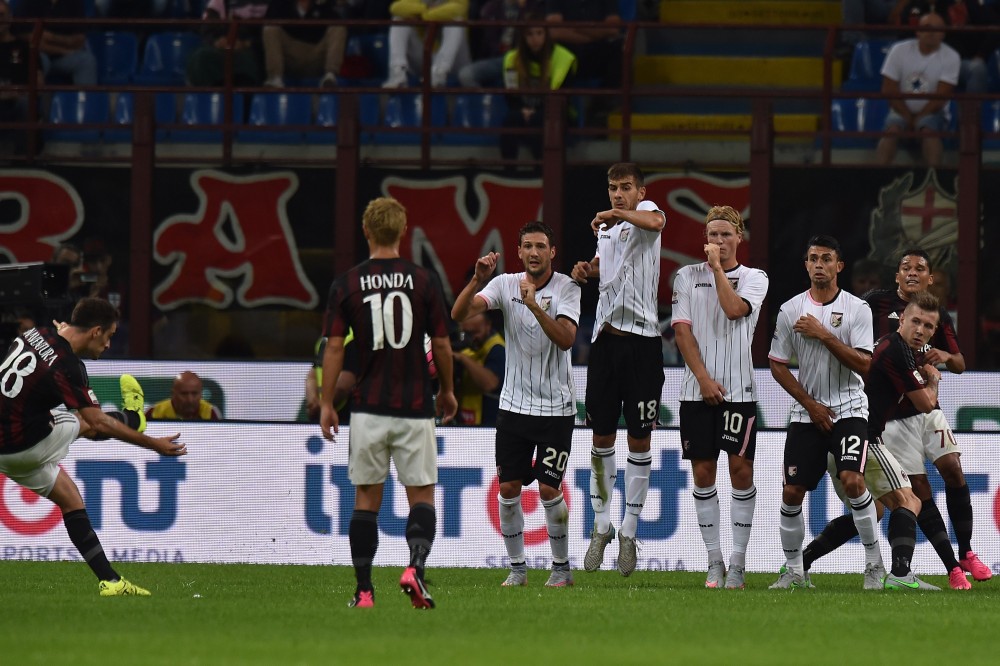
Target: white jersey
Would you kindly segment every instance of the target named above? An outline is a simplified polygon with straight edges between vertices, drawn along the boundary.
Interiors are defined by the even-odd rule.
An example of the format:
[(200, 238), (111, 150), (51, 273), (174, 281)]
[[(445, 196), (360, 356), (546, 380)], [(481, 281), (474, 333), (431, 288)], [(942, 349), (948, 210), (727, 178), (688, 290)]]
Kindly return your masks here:
[[(868, 402), (861, 376), (845, 366), (819, 341), (804, 336), (792, 330), (793, 325), (803, 315), (810, 314), (817, 318), (825, 328), (848, 347), (872, 352), (874, 344), (872, 315), (869, 303), (842, 290), (828, 303), (817, 303), (807, 290), (784, 303), (779, 312), (768, 358), (787, 364), (794, 355), (798, 360), (798, 381), (811, 397), (834, 411), (836, 420), (852, 417), (868, 418)], [(792, 407), (791, 422), (811, 423), (808, 412), (797, 402)]]
[[(766, 295), (769, 281), (764, 271), (739, 265), (725, 273), (738, 296), (749, 304), (750, 310), (746, 316), (730, 321), (719, 303), (714, 272), (707, 262), (681, 267), (675, 278), (672, 305), (672, 327), (682, 322), (690, 325), (705, 367), (711, 377), (727, 389), (723, 399), (728, 402), (753, 402), (757, 400), (751, 353), (751, 347), (761, 305)], [(680, 401), (703, 401), (699, 383), (686, 364), (679, 396)]]
[[(599, 259), (599, 295), (592, 338), (594, 342), (604, 325), (608, 324), (621, 331), (647, 337), (659, 337), (658, 310), (658, 292), (660, 272), (660, 232), (641, 229), (627, 222), (620, 222), (616, 226), (599, 230), (596, 255)], [(652, 201), (641, 201), (636, 210), (662, 212)]]
[[(575, 398), (570, 350), (562, 350), (546, 335), (537, 319), (523, 303), (520, 292), (520, 282), (526, 275), (522, 273), (497, 275), (477, 296), (485, 300), (489, 309), (498, 309), (503, 313), (506, 348), (505, 375), (499, 401), (499, 409), (534, 416), (570, 416), (576, 413)], [(565, 274), (553, 273), (549, 281), (535, 292), (535, 300), (552, 319), (564, 317), (578, 325), (581, 308), (581, 287)]]

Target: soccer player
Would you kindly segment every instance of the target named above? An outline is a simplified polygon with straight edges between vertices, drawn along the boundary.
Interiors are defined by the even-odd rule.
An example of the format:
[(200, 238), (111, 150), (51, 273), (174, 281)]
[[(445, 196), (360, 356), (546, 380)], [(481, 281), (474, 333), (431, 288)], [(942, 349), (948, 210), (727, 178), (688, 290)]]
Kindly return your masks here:
[[(916, 495), (923, 502), (917, 520), (925, 535), (944, 533), (945, 538), (931, 542), (948, 572), (952, 586), (961, 585), (955, 573), (956, 566), (969, 573), (979, 582), (992, 578), (991, 569), (981, 561), (972, 549), (973, 512), (970, 494), (961, 465), (959, 448), (940, 406), (925, 414), (912, 410), (887, 424), (884, 440), (910, 478)], [(913, 248), (904, 251), (898, 265), (895, 289), (874, 290), (863, 296), (871, 306), (875, 333), (880, 337), (897, 330), (902, 312), (916, 293), (928, 290), (934, 280), (930, 258), (923, 249)], [(966, 370), (965, 360), (959, 348), (953, 322), (943, 305), (939, 310), (940, 322), (935, 333), (922, 350), (924, 363), (936, 366), (942, 364), (951, 372), (958, 374)], [(947, 509), (958, 544), (958, 560), (943, 528), (944, 521), (933, 499), (933, 495), (926, 473), (924, 459), (932, 461), (944, 480)]]
[(561, 486), (571, 448), (574, 425), (575, 403), (570, 350), (575, 339), (580, 313), (581, 287), (566, 275), (554, 272), (551, 263), (556, 254), (551, 228), (540, 222), (528, 222), (519, 231), (518, 256), (526, 271), (502, 274), (486, 284), (495, 269), (500, 254), (492, 252), (478, 259), (473, 277), (457, 298), (451, 316), (460, 322), (493, 308), (502, 311), (507, 352), (497, 420), (495, 457), (500, 487), (498, 500), (501, 530), (512, 568), (502, 586), (522, 586), (528, 584), (523, 535), (524, 519), (520, 494), (523, 486), (537, 479), (539, 494), (544, 508), (553, 561), (546, 587), (566, 587), (574, 584), (568, 554), (568, 513)]
[[(441, 287), (435, 274), (400, 257), (399, 246), (406, 229), (406, 210), (397, 200), (385, 197), (370, 201), (363, 215), (362, 229), (369, 246), (370, 258), (336, 279), (330, 289), (323, 333), (328, 340), (324, 354), (320, 420), (323, 436), (332, 441), (339, 428), (339, 418), (333, 404), (337, 382), (343, 367), (345, 336), (352, 329), (359, 362), (358, 378), (353, 393), (349, 450), (349, 478), (356, 487), (355, 504), (349, 529), (352, 560), (356, 571), (357, 587), (351, 606), (362, 608), (375, 605), (371, 570), (378, 543), (377, 519), (391, 457), (395, 463), (399, 482), (405, 487), (410, 509), (406, 532), (411, 559), (399, 582), (416, 609), (435, 607), (424, 581), (424, 568), (437, 530), (434, 497), (437, 474), (434, 414), (442, 415), (445, 422), (456, 416), (457, 404), (453, 389), (451, 348)], [(424, 333), (430, 336), (440, 387), (435, 403), (424, 345)]]
[[(909, 479), (891, 452), (890, 440), (883, 436), (886, 425), (903, 413), (915, 410), (921, 413), (931, 412), (936, 406), (940, 372), (931, 365), (919, 366), (915, 357), (934, 333), (938, 322), (938, 301), (927, 292), (916, 293), (903, 313), (898, 331), (882, 337), (875, 347), (865, 385), (870, 407), (868, 424), (869, 456), (865, 469), (866, 483), (877, 500), (892, 511), (889, 523), (889, 539), (892, 552), (892, 570), (887, 575), (882, 564), (865, 566), (864, 589), (940, 590), (915, 577), (910, 569), (921, 502), (911, 490)], [(815, 560), (843, 544), (857, 534), (853, 521), (847, 516), (841, 516), (829, 523), (823, 531), (803, 552), (803, 561), (806, 572)], [(970, 585), (956, 562), (950, 581), (954, 589), (970, 589)], [(928, 534), (932, 543), (948, 538), (942, 521), (938, 521), (937, 532)], [(836, 490), (844, 498), (842, 485), (834, 480)]]
[[(780, 308), (769, 355), (772, 376), (796, 401), (792, 408), (785, 442), (783, 466), (784, 483), (780, 513), (780, 536), (786, 560), (785, 570), (771, 589), (805, 587), (802, 543), (804, 536), (802, 505), (805, 493), (815, 489), (827, 470), (827, 453), (831, 452), (866, 553), (866, 564), (880, 564), (876, 508), (863, 476), (868, 450), (867, 426), (868, 403), (861, 378), (868, 372), (873, 346), (871, 313), (867, 303), (839, 288), (837, 278), (845, 266), (837, 239), (819, 234), (808, 241), (804, 264), (810, 280), (809, 289), (785, 302)], [(796, 378), (787, 365), (796, 356), (800, 368)]]
[[(745, 556), (751, 532), (756, 496), (753, 473), (757, 426), (757, 399), (751, 354), (751, 346), (760, 308), (769, 286), (766, 273), (740, 264), (735, 253), (743, 238), (744, 224), (740, 213), (729, 206), (714, 206), (705, 217), (705, 262), (681, 267), (674, 281), (672, 320), (677, 345), (686, 363), (680, 394), (680, 425), (683, 457), (691, 461), (694, 484), (694, 498), (698, 522), (708, 555), (707, 588), (744, 589)], [(727, 577), (720, 540), (720, 512), (716, 481), (718, 456), (727, 451), (732, 490), (731, 514), (733, 545)]]
[(60, 508), (69, 538), (98, 578), (100, 596), (150, 595), (149, 591), (122, 578), (112, 567), (92, 526), (77, 485), (59, 465), (74, 441), (81, 436), (93, 439), (116, 438), (164, 455), (177, 456), (186, 454), (186, 446), (176, 441), (180, 435), (152, 438), (138, 431), (145, 428), (142, 389), (132, 376), (124, 375), (120, 379), (125, 411), (104, 413), (89, 385), (87, 372), (81, 357), (96, 359), (109, 347), (120, 317), (118, 310), (104, 299), (87, 297), (80, 300), (74, 308), (68, 323), (58, 324), (56, 329), (34, 327), (18, 335), (11, 344), (0, 367), (0, 472), (23, 487), (51, 500)]
[(596, 519), (584, 563), (585, 571), (595, 571), (601, 566), (605, 549), (616, 534), (610, 516), (611, 497), (617, 478), (615, 443), (619, 419), (624, 415), (627, 428), (628, 454), (625, 475), (625, 515), (619, 531), (618, 571), (625, 577), (634, 573), (637, 556), (636, 536), (638, 521), (648, 491), (652, 457), (650, 450), (651, 431), (657, 422), (663, 382), (661, 333), (658, 324), (658, 297), (661, 233), (666, 223), (666, 214), (650, 201), (645, 201), (644, 174), (635, 163), (618, 163), (608, 169), (608, 192), (612, 208), (596, 214), (590, 226), (597, 239), (597, 251), (592, 260), (577, 262), (570, 275), (581, 284), (591, 277), (599, 277), (599, 293), (587, 377), (586, 403), (587, 421), (593, 429), (590, 496)]

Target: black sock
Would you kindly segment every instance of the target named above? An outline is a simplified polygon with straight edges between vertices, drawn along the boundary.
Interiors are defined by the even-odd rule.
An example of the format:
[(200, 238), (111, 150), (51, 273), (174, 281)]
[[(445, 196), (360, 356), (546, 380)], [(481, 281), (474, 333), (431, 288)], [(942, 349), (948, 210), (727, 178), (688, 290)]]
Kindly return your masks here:
[(426, 503), (418, 503), (411, 507), (406, 530), (406, 538), (410, 551), (411, 557), (409, 566), (416, 568), (419, 577), (423, 577), (426, 560), (434, 540), (436, 531), (436, 514), (434, 506)]
[(950, 542), (942, 516), (932, 499), (927, 499), (922, 501), (921, 511), (917, 519), (921, 530), (931, 543), (948, 572), (959, 566)]
[(373, 590), (371, 579), (372, 563), (378, 547), (378, 535), (377, 516), (376, 512), (354, 509), (349, 528), (349, 538), (352, 561), (356, 572), (357, 586), (359, 590)]
[(905, 508), (898, 508), (891, 513), (889, 523), (888, 536), (892, 554), (892, 575), (897, 576), (907, 576), (910, 572), (910, 565), (915, 547), (916, 531), (916, 516), (909, 510)]
[(960, 558), (965, 558), (968, 552), (972, 551), (971, 540), (973, 525), (973, 511), (971, 503), (970, 491), (966, 484), (959, 487), (945, 486), (947, 509), (958, 544)]
[(64, 514), (63, 518), (67, 532), (74, 545), (88, 564), (99, 580), (116, 581), (119, 577), (112, 567), (94, 530), (85, 509), (80, 509)]
[(808, 571), (813, 563), (821, 557), (835, 550), (859, 534), (852, 515), (845, 514), (829, 522), (823, 530), (803, 551), (804, 570)]
[[(134, 430), (138, 430), (141, 423), (139, 413), (134, 411), (110, 411), (104, 413), (112, 418), (121, 422)], [(96, 434), (88, 439), (95, 441), (101, 441), (111, 439), (109, 436), (105, 435)]]

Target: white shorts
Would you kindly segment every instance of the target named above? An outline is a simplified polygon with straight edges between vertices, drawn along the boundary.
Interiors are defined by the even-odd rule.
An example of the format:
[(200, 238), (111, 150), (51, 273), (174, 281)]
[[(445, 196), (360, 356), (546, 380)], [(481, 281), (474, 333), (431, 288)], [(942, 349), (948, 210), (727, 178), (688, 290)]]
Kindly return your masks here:
[[(910, 488), (911, 484), (908, 476), (894, 456), (885, 446), (881, 446), (878, 442), (869, 442), (864, 474), (865, 483), (872, 496), (877, 499), (891, 492), (904, 488)], [(837, 476), (836, 463), (832, 455), (828, 455), (828, 469), (834, 488), (841, 500), (847, 503), (848, 499), (841, 483)]]
[(390, 459), (394, 462), (399, 482), (405, 486), (424, 486), (437, 484), (437, 448), (434, 423), (431, 418), (402, 418), (364, 413), (352, 413), (350, 425), (348, 477), (354, 485), (370, 485), (384, 483), (388, 476)]
[(961, 453), (954, 436), (941, 410), (937, 409), (927, 414), (919, 414), (903, 419), (888, 422), (882, 436), (883, 441), (900, 463), (904, 471), (911, 475), (926, 475), (925, 459), (933, 462), (945, 455), (952, 453)]
[(54, 485), (59, 472), (59, 462), (67, 455), (70, 445), (78, 438), (80, 430), (80, 421), (76, 415), (63, 409), (59, 409), (51, 411), (54, 421), (53, 430), (43, 439), (29, 449), (12, 454), (0, 455), (0, 472), (20, 485), (33, 491), (43, 497), (48, 497)]

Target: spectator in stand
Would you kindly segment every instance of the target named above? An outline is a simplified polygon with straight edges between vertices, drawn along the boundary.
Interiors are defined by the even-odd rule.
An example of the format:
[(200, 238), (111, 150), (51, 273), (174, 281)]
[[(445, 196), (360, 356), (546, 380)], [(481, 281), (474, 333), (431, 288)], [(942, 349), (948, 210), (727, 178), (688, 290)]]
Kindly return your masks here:
[(265, 59), (266, 77), (265, 86), (282, 88), (286, 74), (298, 78), (311, 77), (322, 77), (319, 84), (323, 87), (337, 86), (337, 76), (343, 63), (348, 30), (342, 25), (328, 25), (329, 21), (343, 18), (342, 12), (345, 8), (330, 0), (270, 0), (265, 18), (277, 20), (308, 20), (317, 21), (318, 25), (267, 25), (263, 27), (262, 36)]
[(529, 13), (543, 11), (544, 3), (540, 0), (490, 0), (483, 5), (477, 20), (494, 21), (495, 25), (479, 28), (474, 31), (474, 37), (471, 41), (474, 51), (473, 55), (476, 59), (458, 72), (459, 83), (464, 87), (503, 87), (503, 63), (505, 54), (516, 47), (517, 28), (512, 23), (524, 19)]
[[(9, 86), (28, 84), (29, 74), (29, 48), (26, 42), (16, 37), (10, 30), (11, 9), (7, 0), (0, 0), (0, 122), (17, 122), (27, 120), (27, 93), (9, 91)], [(5, 129), (0, 131), (0, 155), (8, 155), (24, 152), (26, 130)]]
[(220, 421), (222, 417), (220, 410), (215, 406), (203, 399), (203, 384), (201, 378), (195, 373), (188, 370), (177, 375), (174, 379), (170, 398), (160, 401), (146, 411), (146, 419), (159, 420), (211, 421)]
[[(416, 26), (403, 24), (398, 22), (419, 20), (437, 22), (462, 21), (468, 18), (469, 0), (398, 0), (390, 5), (390, 11), (396, 22), (390, 26), (388, 35), (389, 67), (388, 79), (383, 83), (383, 88), (395, 88), (407, 86), (408, 75), (423, 70), (423, 33)], [(465, 26), (445, 25), (439, 30), (439, 40), (435, 49), (431, 66), (431, 85), (435, 87), (446, 86), (449, 75), (456, 73), (470, 61), (469, 46)]]
[(95, 57), (90, 51), (85, 38), (85, 33), (81, 26), (55, 23), (58, 19), (82, 19), (86, 17), (84, 0), (22, 0), (18, 13), (18, 18), (39, 18), (48, 20), (43, 29), (39, 47), (40, 53), (40, 63), (46, 79), (50, 80), (53, 75), (71, 79), (74, 86), (95, 86), (97, 82), (97, 62)]
[[(917, 29), (916, 38), (898, 42), (890, 49), (882, 68), (882, 92), (887, 95), (914, 96), (890, 99), (890, 108), (885, 127), (886, 135), (879, 141), (876, 151), (877, 163), (890, 166), (895, 157), (900, 133), (904, 131), (939, 132), (946, 128), (944, 111), (947, 99), (925, 99), (917, 96), (934, 93), (947, 95), (953, 92), (958, 81), (961, 58), (954, 49), (943, 43), (944, 33), (940, 31)], [(923, 136), (920, 138), (925, 166), (936, 167), (942, 163), (943, 145), (941, 136)], [(944, 28), (945, 22), (938, 14), (926, 14), (920, 18), (919, 28)]]
[[(537, 161), (541, 156), (541, 131), (544, 114), (544, 96), (528, 94), (532, 90), (553, 90), (571, 86), (577, 70), (577, 59), (569, 50), (553, 41), (549, 29), (542, 25), (525, 26), (518, 32), (517, 47), (505, 55), (503, 65), (505, 87), (512, 93), (508, 95), (508, 111), (504, 121), (504, 127), (538, 129), (539, 133), (526, 135), (503, 134), (500, 141), (501, 155), (505, 160), (516, 159), (520, 143), (526, 143)], [(527, 20), (539, 20), (542, 16), (530, 13)]]
[[(196, 86), (222, 86), (225, 82), (225, 65), (228, 27), (209, 24), (204, 30), (205, 45), (192, 53), (187, 64), (187, 79), (190, 84)], [(261, 82), (262, 41), (260, 25), (241, 25), (233, 45), (232, 68), (233, 84), (240, 86), (258, 86)], [(204, 20), (233, 19), (259, 19), (265, 17), (268, 7), (268, 0), (209, 0), (203, 15)]]
[(850, 292), (856, 296), (861, 297), (868, 292), (874, 289), (880, 289), (882, 285), (881, 275), (883, 271), (880, 263), (874, 259), (866, 258), (861, 258), (854, 262), (851, 267), (851, 285)]

